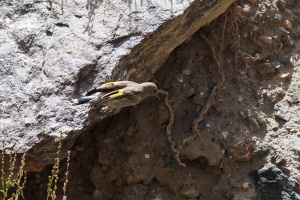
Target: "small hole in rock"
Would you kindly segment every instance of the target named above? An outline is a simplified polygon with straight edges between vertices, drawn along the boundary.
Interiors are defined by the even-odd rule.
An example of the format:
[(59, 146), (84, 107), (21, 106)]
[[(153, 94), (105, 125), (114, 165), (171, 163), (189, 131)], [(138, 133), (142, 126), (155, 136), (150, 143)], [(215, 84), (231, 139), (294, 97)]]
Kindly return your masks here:
[(52, 36), (54, 34), (50, 31), (46, 31), (46, 35), (48, 36)]
[(189, 96), (188, 99), (191, 99), (197, 94), (193, 94)]

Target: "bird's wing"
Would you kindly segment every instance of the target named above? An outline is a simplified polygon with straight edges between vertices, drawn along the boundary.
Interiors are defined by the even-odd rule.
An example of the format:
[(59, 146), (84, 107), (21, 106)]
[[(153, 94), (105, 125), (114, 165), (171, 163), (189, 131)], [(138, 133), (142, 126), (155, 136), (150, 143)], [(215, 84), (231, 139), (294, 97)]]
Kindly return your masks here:
[(115, 82), (109, 82), (102, 84), (102, 85), (87, 92), (85, 96), (89, 96), (95, 93), (100, 92), (109, 92), (109, 93), (119, 89), (120, 89), (130, 86), (128, 85), (136, 84), (136, 83), (129, 81), (119, 81)]
[(98, 101), (94, 106), (95, 107), (104, 103), (110, 100), (115, 99), (121, 99), (126, 98), (135, 97), (141, 93), (143, 92), (140, 90), (136, 90), (128, 88), (129, 89), (125, 89), (115, 90), (106, 94), (101, 97), (102, 100)]

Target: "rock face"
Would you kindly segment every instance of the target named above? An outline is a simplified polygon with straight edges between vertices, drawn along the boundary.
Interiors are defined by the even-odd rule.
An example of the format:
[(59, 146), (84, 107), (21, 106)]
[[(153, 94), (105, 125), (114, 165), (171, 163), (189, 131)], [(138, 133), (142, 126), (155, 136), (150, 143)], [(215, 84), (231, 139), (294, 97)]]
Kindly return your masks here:
[(88, 119), (87, 106), (74, 107), (69, 102), (69, 98), (80, 96), (88, 90), (101, 82), (109, 80), (120, 80), (129, 77), (129, 72), (134, 80), (141, 82), (149, 80), (172, 50), (192, 35), (195, 31), (215, 18), (227, 9), (234, 0), (198, 1), (157, 1), (153, 2), (143, 1), (139, 2), (125, 1), (99, 1), (95, 0), (83, 1), (79, 0), (62, 2), (58, 1), (1, 1), (0, 34), (0, 77), (0, 135), (6, 142), (6, 149), (21, 152), (27, 151), (27, 170), (37, 171), (47, 164), (51, 163), (57, 148), (57, 138), (62, 134), (63, 140), (62, 158), (78, 136), (93, 124), (106, 116), (101, 116)]
[(285, 175), (281, 170), (274, 165), (269, 163), (250, 173), (250, 175), (254, 178), (255, 182), (255, 186), (258, 193), (262, 199), (270, 200), (291, 199), (298, 199), (300, 198), (299, 191), (299, 183), (294, 179)]

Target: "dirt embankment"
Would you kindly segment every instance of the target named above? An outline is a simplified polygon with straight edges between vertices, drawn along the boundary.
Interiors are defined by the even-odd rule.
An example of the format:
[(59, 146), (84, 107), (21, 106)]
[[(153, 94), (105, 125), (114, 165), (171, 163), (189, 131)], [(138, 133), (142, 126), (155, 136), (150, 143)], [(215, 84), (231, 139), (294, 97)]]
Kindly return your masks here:
[[(104, 121), (92, 130), (79, 137), (72, 150), (68, 199), (125, 199), (136, 200), (147, 199), (151, 200), (168, 199), (274, 199), (299, 199), (300, 166), (299, 161), (300, 150), (299, 95), (300, 81), (299, 60), (300, 6), (298, 1), (250, 1), (240, 1), (219, 18), (200, 30), (191, 38), (173, 51), (153, 79), (161, 89), (168, 91), (174, 116), (174, 126), (172, 130), (172, 138), (176, 143), (180, 159), (187, 167), (183, 167), (178, 164), (167, 140), (166, 131), (170, 115), (162, 94), (160, 100), (153, 98), (148, 99), (136, 107), (123, 109), (120, 113)], [(25, 191), (25, 196), (41, 196), (40, 191), (45, 190), (48, 168), (38, 174), (31, 174), (29, 180), (30, 190)], [(197, 126), (200, 134), (183, 145), (183, 141), (192, 135), (192, 125), (199, 115), (208, 105), (208, 109), (203, 118)], [(62, 163), (62, 172), (66, 163)]]

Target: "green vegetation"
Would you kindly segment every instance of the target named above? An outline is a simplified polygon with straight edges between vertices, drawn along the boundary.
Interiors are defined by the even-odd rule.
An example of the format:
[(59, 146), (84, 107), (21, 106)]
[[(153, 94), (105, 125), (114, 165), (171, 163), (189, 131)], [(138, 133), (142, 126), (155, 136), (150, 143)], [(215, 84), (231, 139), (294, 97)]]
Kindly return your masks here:
[[(56, 154), (55, 163), (51, 171), (51, 176), (48, 177), (47, 194), (47, 200), (51, 197), (52, 200), (56, 200), (56, 193), (58, 180), (59, 164), (60, 160), (59, 157), (61, 152), (62, 144), (62, 135), (59, 140), (58, 148)], [(63, 196), (63, 200), (65, 200), (67, 199), (66, 195), (66, 191), (68, 180), (68, 174), (70, 158), (70, 151), (68, 151), (67, 160), (67, 165), (65, 175), (66, 177), (63, 188), (64, 195)]]
[[(6, 179), (5, 172), (5, 158), (6, 160), (5, 151), (5, 142), (3, 139), (2, 144), (1, 163), (1, 187), (0, 192), (3, 196), (2, 200), (7, 200), (5, 199), (13, 200), (17, 200), (20, 195), (24, 189), (27, 177), (27, 175), (25, 171), (24, 170), (26, 153), (23, 154), (21, 158), (21, 159), (19, 168), (16, 173), (15, 169), (16, 167), (17, 155), (18, 155), (15, 151), (13, 154), (9, 154), (8, 167), (9, 167), (8, 171), (8, 175)], [(10, 190), (13, 190), (14, 188), (14, 192), (11, 191), (10, 197), (8, 197)]]
[[(19, 196), (23, 196), (22, 192), (25, 186), (27, 178), (27, 174), (24, 170), (26, 153), (23, 153), (21, 157), (15, 152), (11, 154), (5, 154), (5, 142), (3, 139), (2, 144), (2, 151), (0, 156), (1, 162), (0, 160), (1, 166), (1, 178), (0, 197), (3, 200), (18, 200)], [(56, 200), (57, 196), (56, 195), (58, 179), (59, 165), (59, 161), (60, 161), (59, 157), (61, 153), (62, 143), (62, 137), (61, 137), (58, 144), (58, 148), (56, 154), (55, 163), (51, 171), (51, 176), (48, 177), (47, 192), (47, 200), (51, 198), (51, 200)], [(66, 193), (68, 181), (68, 174), (70, 158), (70, 151), (68, 151), (67, 159), (67, 163), (65, 175), (65, 179), (63, 187), (63, 200), (67, 199)], [(18, 159), (20, 160), (18, 164)], [(19, 167), (17, 170), (17, 165)]]

